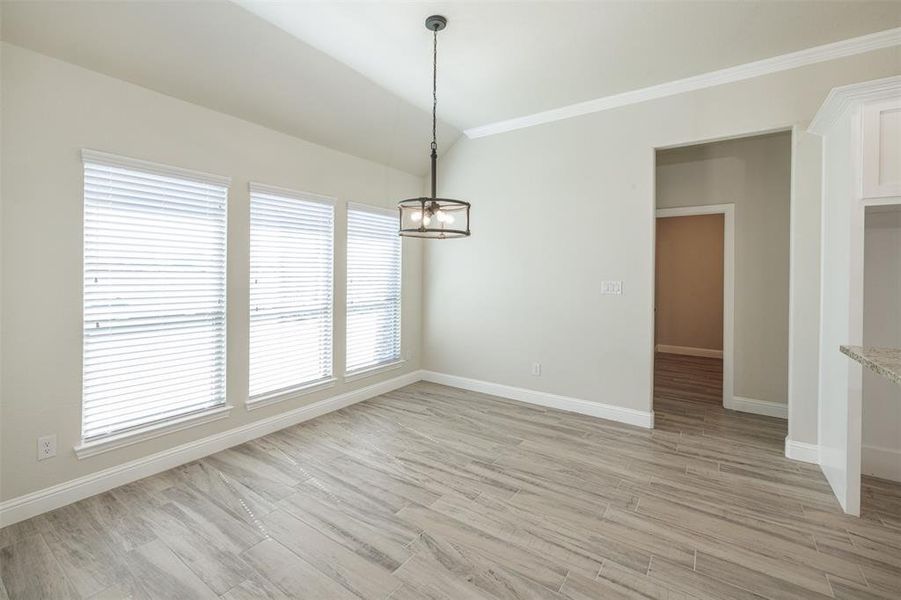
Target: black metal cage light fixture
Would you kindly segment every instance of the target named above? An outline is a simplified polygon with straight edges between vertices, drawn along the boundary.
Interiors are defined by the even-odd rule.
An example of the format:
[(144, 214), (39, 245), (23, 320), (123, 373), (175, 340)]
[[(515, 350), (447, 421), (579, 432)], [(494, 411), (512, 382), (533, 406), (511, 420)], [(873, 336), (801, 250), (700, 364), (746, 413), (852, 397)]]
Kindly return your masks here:
[(437, 90), (437, 33), (446, 27), (447, 21), (444, 16), (434, 15), (427, 18), (425, 22), (426, 28), (433, 32), (433, 96), (431, 158), (431, 197), (422, 197), (403, 200), (398, 203), (399, 215), (399, 236), (441, 239), (470, 236), (470, 204), (466, 201), (436, 197), (436, 169), (437, 153), (436, 130)]

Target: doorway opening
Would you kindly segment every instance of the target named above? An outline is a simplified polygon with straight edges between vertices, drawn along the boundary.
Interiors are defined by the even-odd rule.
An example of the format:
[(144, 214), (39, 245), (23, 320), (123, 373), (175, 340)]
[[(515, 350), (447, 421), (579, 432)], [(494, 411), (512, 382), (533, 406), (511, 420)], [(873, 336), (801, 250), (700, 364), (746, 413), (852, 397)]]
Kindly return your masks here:
[[(878, 205), (865, 208), (864, 236), (862, 345), (866, 348), (901, 349), (901, 204)], [(860, 452), (861, 500), (863, 511), (885, 511), (888, 507), (879, 505), (878, 499), (885, 497), (885, 492), (901, 495), (901, 416), (901, 385), (864, 367), (861, 371), (861, 447)]]
[(729, 433), (728, 437), (782, 449), (787, 431), (789, 330), (789, 257), (792, 132), (783, 131), (655, 151), (656, 185), (654, 348), (654, 401), (655, 423), (685, 431), (695, 428)]
[(732, 398), (733, 330), (733, 308), (734, 206), (730, 204), (657, 209), (656, 219), (655, 302), (655, 384), (658, 397), (713, 403), (728, 407)]

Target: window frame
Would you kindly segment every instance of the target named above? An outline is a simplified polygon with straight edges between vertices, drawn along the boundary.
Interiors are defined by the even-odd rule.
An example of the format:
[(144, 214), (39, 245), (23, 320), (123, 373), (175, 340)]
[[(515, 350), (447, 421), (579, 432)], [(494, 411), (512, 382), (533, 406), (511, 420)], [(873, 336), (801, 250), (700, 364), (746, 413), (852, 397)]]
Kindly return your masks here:
[(405, 365), (403, 334), (403, 300), (404, 288), (403, 283), (404, 261), (404, 238), (397, 233), (398, 245), (398, 318), (397, 323), (398, 356), (388, 361), (351, 370), (349, 369), (347, 360), (349, 347), (348, 332), (348, 318), (350, 314), (349, 303), (349, 279), (350, 275), (349, 262), (350, 216), (351, 211), (365, 212), (390, 217), (396, 220), (398, 216), (397, 210), (349, 201), (346, 203), (345, 226), (345, 298), (344, 357), (343, 380), (348, 383), (384, 372), (397, 369)]
[[(336, 280), (336, 267), (337, 200), (333, 197), (255, 182), (249, 182), (248, 187), (248, 363), (248, 390), (244, 405), (248, 411), (297, 398), (309, 394), (333, 387), (337, 381), (335, 374), (335, 350)], [(291, 386), (252, 396), (250, 394), (250, 335), (251, 319), (250, 288), (251, 282), (250, 259), (252, 255), (252, 197), (255, 191), (263, 193), (306, 202), (314, 202), (332, 207), (331, 256), (331, 317), (330, 321), (331, 339), (329, 374), (319, 379), (304, 382)]]
[[(82, 334), (80, 370), (82, 385), (79, 409), (79, 443), (74, 448), (77, 458), (81, 459), (188, 428), (227, 418), (233, 406), (228, 403), (228, 252), (228, 207), (231, 178), (214, 174), (88, 149), (81, 149), (82, 173), (82, 261), (81, 304)], [(85, 296), (86, 240), (85, 228), (88, 222), (83, 212), (87, 209), (85, 169), (87, 164), (102, 165), (133, 170), (146, 174), (177, 178), (224, 187), (223, 257), (222, 332), (222, 399), (214, 405), (195, 411), (176, 415), (156, 421), (100, 435), (85, 437), (85, 360), (86, 340), (84, 333), (86, 310)]]

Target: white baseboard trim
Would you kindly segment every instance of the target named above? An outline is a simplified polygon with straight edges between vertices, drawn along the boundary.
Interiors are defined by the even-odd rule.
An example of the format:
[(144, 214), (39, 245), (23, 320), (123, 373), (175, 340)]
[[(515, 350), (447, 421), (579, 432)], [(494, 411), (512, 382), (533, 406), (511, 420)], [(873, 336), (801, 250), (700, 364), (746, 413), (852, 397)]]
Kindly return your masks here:
[(723, 358), (723, 350), (710, 349), (661, 344), (656, 344), (656, 352), (702, 357)]
[(543, 406), (583, 414), (645, 428), (654, 428), (654, 413), (570, 397), (516, 387), (430, 371), (422, 371), (422, 379), (431, 382)]
[(819, 448), (817, 444), (813, 444), (793, 441), (786, 437), (785, 442), (785, 456), (792, 460), (815, 464), (819, 464)]
[(889, 480), (901, 482), (901, 450), (897, 449), (863, 445), (861, 449), (861, 464), (863, 474)]
[(422, 379), (421, 371), (414, 371), (391, 379), (348, 392), (197, 440), (157, 453), (0, 503), (0, 528), (129, 483), (243, 443), (299, 423), (394, 390), (416, 382)]
[(727, 409), (767, 416), (787, 419), (787, 404), (770, 401), (737, 396), (733, 396), (732, 401), (728, 400), (723, 404)]

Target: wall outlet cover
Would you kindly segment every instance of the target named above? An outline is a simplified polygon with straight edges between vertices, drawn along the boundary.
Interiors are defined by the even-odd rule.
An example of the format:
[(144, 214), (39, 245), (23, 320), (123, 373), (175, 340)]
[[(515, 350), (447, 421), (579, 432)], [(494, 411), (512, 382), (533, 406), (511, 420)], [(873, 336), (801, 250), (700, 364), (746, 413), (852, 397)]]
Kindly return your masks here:
[(37, 445), (37, 458), (39, 461), (48, 459), (53, 457), (56, 455), (57, 447), (57, 435), (48, 435), (38, 438)]

